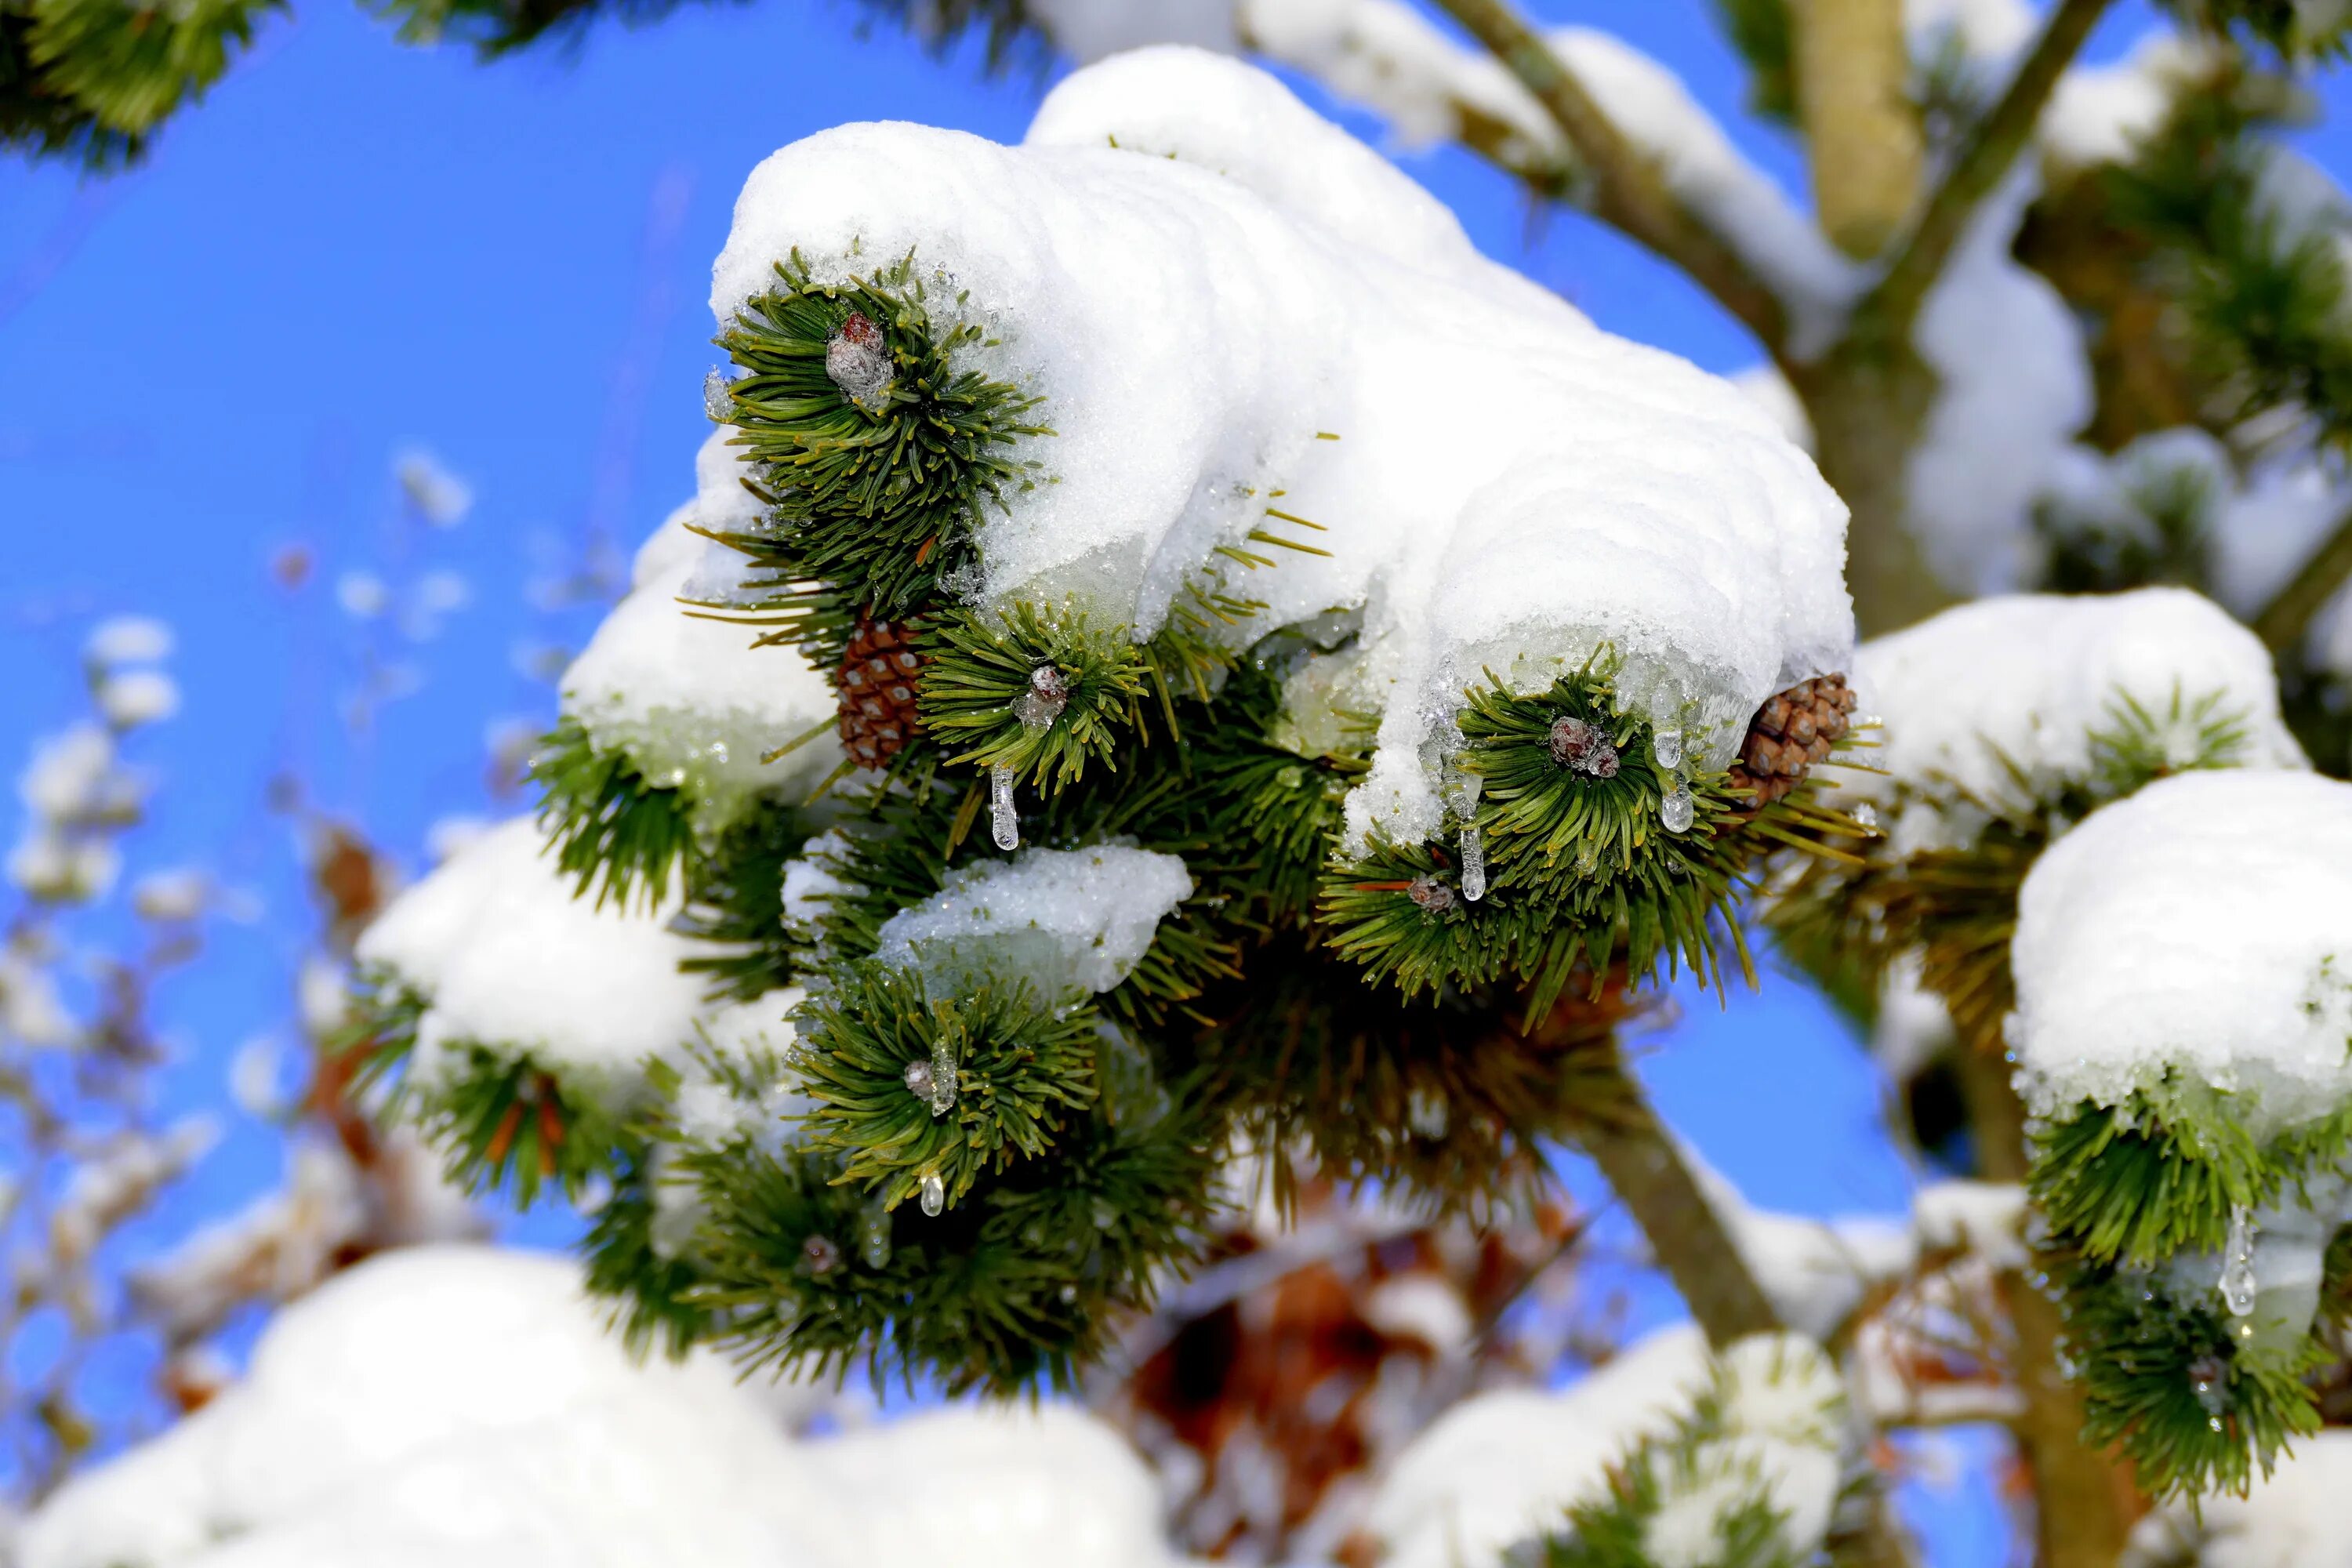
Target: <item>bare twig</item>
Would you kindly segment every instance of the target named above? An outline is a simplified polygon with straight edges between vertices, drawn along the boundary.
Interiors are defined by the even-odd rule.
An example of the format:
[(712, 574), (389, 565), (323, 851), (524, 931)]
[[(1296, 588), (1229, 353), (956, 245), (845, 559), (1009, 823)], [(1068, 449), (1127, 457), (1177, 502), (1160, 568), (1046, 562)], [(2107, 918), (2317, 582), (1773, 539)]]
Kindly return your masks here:
[(1438, 0), (1443, 8), (1507, 67), (1557, 125), (1576, 155), (1583, 179), (1580, 192), (1590, 211), (1687, 273), (1770, 347), (1778, 348), (1786, 335), (1785, 310), (1780, 300), (1717, 231), (1674, 194), (1654, 161), (1645, 156), (1615, 126), (1553, 50), (1505, 0)]
[(2352, 575), (2352, 512), (2347, 512), (2253, 618), (2251, 626), (2274, 655), (2284, 655), (2300, 645), (2314, 618)]
[(1652, 1250), (1712, 1344), (1720, 1349), (1748, 1334), (1776, 1331), (1782, 1326), (1768, 1296), (1750, 1270), (1730, 1228), (1707, 1198), (1700, 1182), (1620, 1058), (1610, 1066), (1622, 1080), (1612, 1096), (1612, 1113), (1606, 1122), (1583, 1132), (1580, 1141), (1616, 1194), (1645, 1235)]
[(2008, 174), (2029, 142), (2057, 81), (2112, 0), (2062, 0), (1996, 104), (1973, 127), (1877, 285), (1857, 311), (1857, 319), (1888, 337), (1905, 338), (1925, 298), (1944, 269), (1973, 215)]

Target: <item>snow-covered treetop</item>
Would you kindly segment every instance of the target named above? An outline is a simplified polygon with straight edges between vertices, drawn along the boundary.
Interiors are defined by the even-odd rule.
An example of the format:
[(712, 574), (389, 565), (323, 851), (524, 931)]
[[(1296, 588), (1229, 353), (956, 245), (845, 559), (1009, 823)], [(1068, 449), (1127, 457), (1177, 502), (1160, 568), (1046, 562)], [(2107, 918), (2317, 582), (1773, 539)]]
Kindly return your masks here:
[(2302, 767), (2302, 752), (2283, 721), (2270, 656), (2253, 636), (2216, 605), (2184, 589), (2152, 588), (2114, 595), (2011, 595), (1974, 601), (1862, 647), (1853, 679), (1863, 704), (1881, 718), (1880, 751), (1867, 760), (1884, 774), (1843, 773), (1838, 784), (1850, 796), (1876, 804), (1897, 854), (1965, 844), (1994, 811), (2031, 809), (2044, 794), (2093, 783), (2103, 738), (2141, 729), (2172, 766)]
[(1790, 681), (1846, 664), (1852, 614), (1840, 577), (1845, 510), (1774, 423), (1728, 384), (1674, 357), (1612, 337), (1520, 277), (1479, 258), (1427, 195), (1250, 66), (1196, 51), (1165, 47), (1083, 70), (1059, 89), (1020, 148), (902, 123), (843, 127), (786, 147), (751, 175), (714, 274), (712, 302), (722, 326), (797, 253), (818, 280), (849, 279), (910, 254), (934, 298), (951, 300), (995, 342), (961, 352), (1044, 400), (1034, 415), (1054, 433), (1024, 443), (1040, 477), (981, 523), (975, 601), (1077, 609), (1142, 639), (1160, 629), (1185, 593), (1206, 582), (1262, 605), (1219, 634), (1234, 645), (1335, 610), (1361, 628), (1355, 688), (1385, 714), (1374, 771), (1349, 809), (1351, 829), (1416, 840), (1436, 826), (1440, 808), (1423, 744), (1486, 669), (1516, 689), (1538, 689), (1605, 646), (1623, 660), (1617, 688), (1626, 708), (1692, 734), (1696, 759), (1721, 766), (1758, 703)]
[(2018, 1001), (2010, 1027), (2030, 1106), (2057, 1115), (2085, 1100), (2107, 1107), (2169, 1086), (2201, 1085), (2227, 1096), (2234, 1115), (2257, 1139), (2338, 1110), (2352, 1093), (2352, 784), (2301, 773), (2229, 771), (2172, 777), (2096, 812), (2044, 853), (2025, 881), (2011, 955)]

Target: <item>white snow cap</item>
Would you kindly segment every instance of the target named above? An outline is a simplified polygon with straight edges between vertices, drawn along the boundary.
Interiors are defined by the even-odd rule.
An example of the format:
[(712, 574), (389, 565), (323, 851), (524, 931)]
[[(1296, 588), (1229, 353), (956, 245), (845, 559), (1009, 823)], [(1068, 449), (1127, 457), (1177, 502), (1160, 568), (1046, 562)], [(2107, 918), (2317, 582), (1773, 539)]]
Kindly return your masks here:
[(1381, 1483), (1366, 1516), (1366, 1528), (1387, 1545), (1384, 1568), (1457, 1568), (1458, 1564), (1492, 1563), (1512, 1544), (1559, 1525), (1567, 1509), (1604, 1495), (1610, 1468), (1645, 1436), (1664, 1436), (1706, 1382), (1708, 1360), (1704, 1339), (1695, 1326), (1680, 1325), (1653, 1334), (1567, 1389), (1555, 1392), (1512, 1389), (1479, 1394), (1445, 1412), (1401, 1453)]
[(758, 793), (783, 791), (803, 794), (840, 762), (838, 743), (829, 732), (768, 764), (761, 757), (823, 723), (835, 711), (837, 697), (828, 678), (791, 647), (754, 647), (761, 629), (691, 614), (680, 597), (704, 598), (740, 556), (689, 531), (688, 523), (724, 528), (757, 510), (737, 481), (740, 469), (723, 428), (708, 438), (698, 461), (701, 487), (696, 500), (674, 513), (638, 552), (630, 592), (612, 611), (561, 682), (564, 712), (580, 722), (598, 746), (624, 751), (653, 784), (685, 786), (707, 818), (722, 820)]
[(2029, 1104), (2039, 1115), (2066, 1115), (2083, 1100), (2111, 1107), (2136, 1091), (2202, 1084), (2229, 1096), (2228, 1105), (2259, 1139), (2336, 1110), (2352, 1092), (2352, 784), (2304, 773), (2237, 771), (2185, 774), (2158, 782), (2092, 815), (2042, 855), (2024, 882), (2011, 956), (2018, 999), (2008, 1026)]
[(989, 860), (951, 871), (940, 892), (890, 917), (881, 927), (876, 958), (887, 964), (919, 969), (936, 983), (954, 987), (987, 979), (1026, 982), (1045, 999), (1109, 991), (1126, 979), (1150, 947), (1157, 924), (1192, 892), (1193, 883), (1180, 857), (1110, 844), (1077, 850), (1024, 849), (1010, 860)]
[(2134, 1529), (2121, 1568), (2168, 1568), (2191, 1561), (2200, 1568), (2352, 1568), (2352, 1531), (2345, 1528), (2347, 1496), (2352, 1496), (2352, 1432), (2336, 1427), (2301, 1440), (2267, 1477), (2258, 1476), (2243, 1499), (2226, 1493), (2170, 1504), (2144, 1518)]
[(1888, 776), (1841, 771), (1835, 780), (1843, 795), (1892, 806), (1898, 815), (1885, 824), (1898, 854), (1965, 844), (1982, 826), (1984, 816), (1958, 798), (2021, 805), (2004, 758), (2037, 787), (2086, 780), (2092, 765), (2091, 733), (2114, 728), (2117, 700), (2129, 697), (2161, 722), (2178, 695), (2185, 706), (2218, 695), (2221, 710), (2242, 714), (2246, 739), (2236, 763), (2252, 767), (2300, 767), (2303, 755), (2280, 716), (2273, 670), (2267, 652), (2252, 634), (2208, 600), (2183, 589), (2153, 588), (2110, 595), (2011, 595), (1968, 603), (1862, 647), (1853, 677), (1862, 708), (1882, 718), (1881, 750), (1868, 760)]
[[(1337, 607), (1360, 612), (1371, 689), (1388, 694), (1380, 764), (1349, 808), (1353, 836), (1425, 837), (1441, 816), (1421, 745), (1490, 661), (1533, 685), (1612, 645), (1637, 703), (1670, 705), (1703, 764), (1722, 765), (1755, 706), (1788, 681), (1845, 666), (1853, 630), (1842, 574), (1845, 510), (1770, 417), (1729, 385), (1676, 358), (1613, 338), (1459, 241), (1442, 215), (1308, 114), (1271, 76), (1192, 50), (1162, 49), (1103, 66), (1114, 92), (1080, 73), (1056, 91), (1032, 144), (1008, 149), (959, 133), (901, 124), (848, 126), (794, 143), (752, 173), (714, 274), (713, 306), (723, 323), (795, 247), (824, 279), (909, 253), (950, 281), (1005, 342), (971, 362), (1037, 389), (1056, 435), (1025, 449), (1054, 476), (982, 525), (982, 603), (1069, 603), (1149, 637), (1189, 585), (1208, 574), (1266, 606), (1225, 635), (1234, 645)], [(1108, 144), (1131, 100), (1139, 141), (1187, 157), (1119, 152)], [(1221, 544), (1279, 558), (1276, 567), (1248, 572), (1215, 553)], [(1265, 529), (1332, 552), (1324, 558), (1249, 542)], [(1396, 235), (1381, 248), (1362, 237), (1374, 222)], [(1317, 533), (1269, 514), (1269, 508), (1313, 521)]]
[[(337, 1278), (275, 1319), (257, 1351), (249, 1378), (157, 1440), (76, 1480), (32, 1519), (21, 1538), (23, 1568), (414, 1568), (422, 1563), (512, 1568), (857, 1568), (950, 1558), (971, 1568), (1157, 1568), (1172, 1561), (1159, 1533), (1156, 1491), (1140, 1461), (1110, 1431), (1078, 1413), (937, 1411), (844, 1439), (795, 1441), (787, 1429), (826, 1398), (814, 1387), (749, 1388), (709, 1354), (634, 1361), (581, 1291), (574, 1266), (552, 1258), (467, 1246), (394, 1251)], [(906, 1507), (909, 1486), (919, 1487), (924, 1507)]]
[[(1791, 1333), (1751, 1336), (1713, 1358), (1696, 1329), (1685, 1325), (1658, 1331), (1571, 1387), (1557, 1393), (1512, 1390), (1475, 1395), (1439, 1418), (1398, 1457), (1367, 1511), (1366, 1525), (1388, 1547), (1384, 1568), (1445, 1568), (1493, 1561), (1513, 1543), (1563, 1528), (1567, 1510), (1604, 1497), (1612, 1468), (1632, 1458), (1643, 1440), (1660, 1440), (1652, 1456), (1661, 1480), (1662, 1506), (1644, 1529), (1645, 1556), (1664, 1568), (1696, 1568), (1719, 1560), (1723, 1515), (1759, 1497), (1782, 1515), (1785, 1545), (1793, 1558), (1809, 1555), (1826, 1532), (1841, 1480), (1843, 1390), (1835, 1366), (1818, 1345)], [(1699, 1394), (1711, 1389), (1721, 1405), (1722, 1432), (1696, 1446), (1665, 1443)]]
[(519, 816), (488, 831), (398, 897), (362, 935), (356, 954), (362, 966), (381, 966), (427, 1003), (410, 1072), (425, 1084), (451, 1067), (450, 1047), (476, 1044), (498, 1053), (526, 1052), (572, 1087), (626, 1092), (647, 1058), (672, 1055), (689, 1041), (701, 1007), (702, 980), (677, 968), (698, 947), (666, 926), (677, 906), (676, 894), (650, 911), (635, 900), (628, 910), (574, 896), (574, 882), (562, 874), (531, 818)]

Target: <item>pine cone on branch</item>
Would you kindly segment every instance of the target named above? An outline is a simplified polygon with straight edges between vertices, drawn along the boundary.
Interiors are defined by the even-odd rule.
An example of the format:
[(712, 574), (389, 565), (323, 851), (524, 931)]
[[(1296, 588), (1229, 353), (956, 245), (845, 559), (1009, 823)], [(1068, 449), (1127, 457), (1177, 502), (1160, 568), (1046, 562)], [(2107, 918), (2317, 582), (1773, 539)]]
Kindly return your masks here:
[(1759, 809), (1786, 796), (1807, 778), (1812, 766), (1823, 762), (1850, 728), (1856, 700), (1843, 673), (1812, 678), (1772, 696), (1756, 711), (1729, 774), (1733, 787), (1752, 790), (1751, 809)]
[(861, 767), (883, 769), (921, 729), (917, 709), (923, 659), (912, 647), (912, 626), (865, 617), (859, 621), (837, 672), (839, 738), (850, 758)]

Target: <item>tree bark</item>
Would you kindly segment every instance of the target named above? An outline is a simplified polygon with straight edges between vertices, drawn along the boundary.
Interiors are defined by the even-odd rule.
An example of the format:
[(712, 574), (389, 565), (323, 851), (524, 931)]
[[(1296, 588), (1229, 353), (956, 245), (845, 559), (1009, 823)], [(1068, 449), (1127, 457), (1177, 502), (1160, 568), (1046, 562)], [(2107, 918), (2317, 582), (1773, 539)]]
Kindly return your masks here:
[(1800, 0), (1794, 8), (1797, 97), (1821, 226), (1848, 255), (1865, 259), (1885, 248), (1908, 216), (1921, 178), (1922, 142), (1917, 116), (1906, 95), (1910, 62), (1900, 0)]
[[(2058, 1306), (2027, 1279), (2007, 1275), (2000, 1286), (2011, 1327), (2011, 1372), (2025, 1404), (2011, 1424), (2022, 1460), (2032, 1476), (2036, 1508), (2037, 1568), (2115, 1568), (2139, 1509), (2126, 1472), (2110, 1456), (2086, 1447), (2081, 1436), (2084, 1416), (2080, 1396), (2060, 1370), (2059, 1346), (2063, 1326)], [(2023, 1107), (2010, 1082), (2009, 1067), (1997, 1047), (1962, 1043), (1958, 1066), (1978, 1153), (1979, 1173), (1986, 1181), (2018, 1182), (2026, 1174)]]
[(1872, 637), (1907, 626), (1956, 602), (1956, 596), (1935, 573), (1907, 519), (1908, 466), (1937, 394), (1937, 378), (1906, 342), (1888, 342), (1853, 335), (1822, 361), (1784, 366), (1813, 426), (1816, 458), (1825, 479), (1849, 505), (1847, 580), (1862, 636)]
[(1779, 1315), (1748, 1268), (1734, 1236), (1706, 1197), (1675, 1142), (1654, 1111), (1642, 1088), (1619, 1062), (1617, 1070), (1623, 1079), (1622, 1094), (1611, 1096), (1609, 1117), (1580, 1135), (1582, 1145), (1643, 1233), (1652, 1250), (1712, 1345), (1720, 1350), (1748, 1335), (1780, 1330)]

